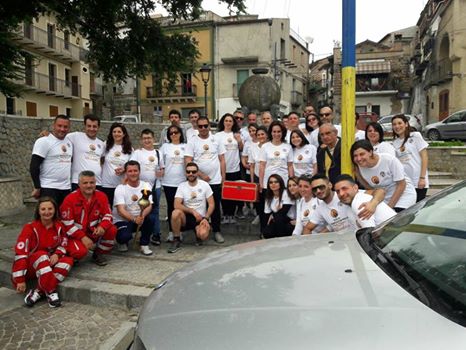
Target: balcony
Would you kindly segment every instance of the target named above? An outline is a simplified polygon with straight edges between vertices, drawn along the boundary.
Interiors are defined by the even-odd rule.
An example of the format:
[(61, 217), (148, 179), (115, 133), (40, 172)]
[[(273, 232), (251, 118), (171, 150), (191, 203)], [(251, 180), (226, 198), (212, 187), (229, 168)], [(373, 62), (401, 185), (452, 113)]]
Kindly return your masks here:
[(16, 80), (15, 83), (19, 84), (26, 88), (26, 90), (34, 91), (39, 94), (43, 94), (51, 96), (62, 97), (66, 99), (77, 99), (81, 97), (81, 85), (60, 79), (47, 75), (35, 72), (27, 72), (24, 79), (20, 80)]
[(91, 79), (90, 88), (90, 95), (93, 96), (103, 96), (103, 88), (102, 84), (100, 84), (94, 81), (94, 83)]
[(159, 89), (152, 87), (146, 87), (146, 95), (147, 99), (153, 102), (158, 103), (177, 103), (196, 102), (197, 98), (197, 85), (192, 85), (189, 87), (182, 85), (177, 85), (171, 90), (167, 87), (163, 87)]
[(436, 85), (450, 81), (452, 78), (452, 64), (450, 59), (446, 58), (441, 60), (431, 62), (428, 67), (425, 78), (425, 83), (427, 87), (431, 86)]
[(20, 28), (17, 32), (17, 40), (27, 47), (32, 48), (44, 54), (63, 61), (72, 62), (77, 62), (82, 61), (87, 54), (87, 50), (86, 50), (52, 34), (48, 33), (47, 31), (33, 25), (22, 24)]
[(356, 93), (358, 96), (367, 95), (379, 95), (394, 94), (398, 92), (398, 89), (393, 82), (388, 76), (376, 76), (358, 75), (356, 78)]
[(292, 90), (291, 93), (290, 104), (295, 107), (298, 107), (302, 105), (303, 103), (303, 95), (301, 92)]

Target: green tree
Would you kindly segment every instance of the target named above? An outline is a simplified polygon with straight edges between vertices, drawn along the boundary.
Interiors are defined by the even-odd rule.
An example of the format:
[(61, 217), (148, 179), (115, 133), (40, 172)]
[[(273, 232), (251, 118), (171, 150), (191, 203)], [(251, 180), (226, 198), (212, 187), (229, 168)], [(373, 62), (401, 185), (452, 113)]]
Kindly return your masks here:
[[(106, 81), (120, 82), (129, 77), (143, 77), (151, 73), (174, 80), (177, 72), (181, 71), (190, 72), (194, 70), (194, 62), (198, 55), (197, 43), (190, 35), (175, 33), (167, 34), (157, 21), (151, 19), (150, 15), (156, 12), (156, 6), (165, 8), (173, 19), (197, 19), (202, 12), (202, 0), (47, 0), (41, 1), (19, 0), (1, 0), (0, 8), (0, 92), (9, 96), (19, 96), (22, 88), (12, 82), (24, 72), (24, 52), (15, 40), (15, 33), (20, 23), (31, 20), (45, 14), (54, 14), (61, 29), (67, 29), (73, 33), (79, 33), (88, 39), (90, 44), (88, 58)], [(244, 0), (218, 0), (225, 3), (232, 12), (245, 13)]]

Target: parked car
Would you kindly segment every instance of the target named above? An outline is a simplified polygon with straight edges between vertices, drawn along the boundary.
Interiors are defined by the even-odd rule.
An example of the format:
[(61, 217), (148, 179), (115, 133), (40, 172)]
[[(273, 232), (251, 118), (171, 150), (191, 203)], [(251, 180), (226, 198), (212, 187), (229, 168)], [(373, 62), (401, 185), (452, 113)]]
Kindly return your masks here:
[(356, 349), (360, 350), (387, 349), (464, 349), (466, 342), (466, 207), (466, 180), (412, 206), (376, 228), (292, 237), (249, 242), (213, 252), (204, 259), (179, 270), (158, 286), (147, 299), (140, 313), (132, 349)]
[(443, 120), (435, 123), (429, 124), (425, 127), (424, 132), (425, 137), (429, 139), (434, 141), (438, 140), (455, 139), (466, 139), (466, 110), (462, 110), (454, 113), (449, 116)]
[(372, 112), (360, 112), (359, 114), (359, 118), (356, 125), (357, 129), (365, 131), (366, 128), (369, 123), (378, 121), (378, 116), (376, 113)]
[(126, 123), (130, 122), (131, 123), (139, 123), (141, 122), (139, 116), (137, 115), (121, 115), (113, 117), (115, 118), (112, 119), (117, 122)]
[[(383, 116), (378, 120), (378, 122), (382, 127), (384, 131), (384, 134), (388, 135), (392, 135), (393, 134), (392, 125), (391, 119), (396, 115), (395, 114), (391, 115)], [(421, 132), (422, 130), (422, 126), (421, 122), (418, 117), (406, 114), (405, 115), (407, 118), (412, 131), (417, 131)]]

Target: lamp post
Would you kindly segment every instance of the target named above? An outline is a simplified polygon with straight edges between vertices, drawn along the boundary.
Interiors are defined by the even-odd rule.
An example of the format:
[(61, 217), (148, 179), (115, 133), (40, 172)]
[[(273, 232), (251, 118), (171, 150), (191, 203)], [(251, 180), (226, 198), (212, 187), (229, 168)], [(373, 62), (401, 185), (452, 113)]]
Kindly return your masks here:
[(208, 64), (204, 63), (200, 69), (201, 77), (204, 84), (204, 101), (205, 115), (207, 118), (207, 96), (208, 84), (210, 77), (211, 68)]

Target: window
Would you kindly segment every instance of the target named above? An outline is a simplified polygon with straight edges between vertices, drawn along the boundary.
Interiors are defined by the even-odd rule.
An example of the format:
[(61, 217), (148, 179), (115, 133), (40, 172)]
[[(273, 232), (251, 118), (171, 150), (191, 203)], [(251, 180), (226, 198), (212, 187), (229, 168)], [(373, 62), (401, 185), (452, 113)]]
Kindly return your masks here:
[(15, 99), (13, 98), (7, 97), (6, 100), (6, 109), (7, 114), (15, 115)]
[(37, 104), (34, 102), (26, 101), (26, 110), (27, 116), (36, 117), (37, 115)]
[(448, 116), (449, 106), (449, 90), (444, 90), (439, 93), (439, 119), (442, 120)]
[(65, 115), (69, 117), (71, 117), (71, 108), (66, 108), (65, 111)]
[(237, 88), (236, 95), (237, 97), (241, 86), (244, 82), (249, 76), (249, 71), (248, 69), (244, 69), (242, 70), (237, 70), (237, 78), (236, 86)]
[(56, 66), (53, 64), (49, 64), (49, 90), (52, 91), (56, 91)]
[(70, 35), (69, 31), (65, 31), (64, 34), (64, 49), (69, 50), (70, 36)]
[(49, 106), (49, 116), (52, 117), (56, 117), (58, 114), (58, 106), (50, 105)]
[(33, 39), (33, 27), (31, 22), (25, 21), (23, 25), (23, 29), (24, 37), (28, 38), (29, 39)]
[(48, 46), (51, 48), (55, 48), (55, 25), (51, 24), (47, 24), (47, 32)]
[(323, 87), (327, 87), (327, 75), (326, 71), (323, 71), (321, 74), (321, 86)]
[(182, 73), (180, 75), (182, 86), (182, 95), (184, 96), (188, 96), (193, 94), (192, 77), (193, 76), (189, 73)]
[(286, 58), (285, 41), (284, 39), (280, 39), (280, 59), (284, 59)]
[(26, 85), (33, 86), (34, 86), (34, 73), (33, 60), (30, 55), (26, 55), (25, 58), (25, 81)]
[[(65, 69), (65, 86), (69, 87), (71, 84), (71, 70), (66, 68)], [(92, 77), (91, 75), (91, 87), (93, 83)]]

